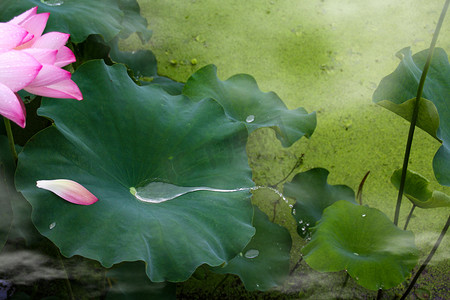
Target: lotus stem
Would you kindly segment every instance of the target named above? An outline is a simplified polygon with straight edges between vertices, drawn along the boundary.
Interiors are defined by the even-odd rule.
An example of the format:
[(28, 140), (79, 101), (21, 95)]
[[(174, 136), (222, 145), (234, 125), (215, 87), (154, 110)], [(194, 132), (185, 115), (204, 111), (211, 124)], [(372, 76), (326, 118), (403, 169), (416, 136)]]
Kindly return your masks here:
[(404, 230), (406, 230), (410, 220), (414, 211), (416, 207), (416, 206), (414, 203), (410, 211), (410, 213), (409, 213), (403, 229)]
[(303, 257), (302, 255), (296, 264), (291, 270), (289, 274), (291, 277), (294, 272), (300, 265), (303, 259)]
[(415, 102), (413, 112), (411, 119), (407, 142), (404, 156), (402, 172), (397, 201), (394, 218), (394, 224), (398, 225), (401, 204), (406, 178), (408, 164), (411, 150), (415, 127), (417, 122), (420, 102), (426, 78), (433, 54), (439, 33), (450, 2), (450, 0), (447, 0), (444, 5), (431, 42), (427, 59), (420, 79)]
[[(428, 264), (431, 260), (439, 246), (449, 227), (450, 223), (450, 214), (445, 225), (441, 232), (441, 233), (436, 242), (425, 261), (424, 261), (412, 280), (407, 289), (402, 296), (400, 300), (401, 300), (405, 299), (413, 288), (417, 280)], [(450, 0), (447, 0), (448, 3)]]
[(370, 173), (370, 171), (368, 171), (363, 178), (358, 188), (357, 196), (356, 197), (360, 204), (361, 206), (362, 204), (362, 193), (363, 187), (367, 178)]
[(17, 165), (18, 156), (16, 151), (15, 146), (14, 139), (11, 127), (10, 120), (4, 117), (4, 122), (7, 135), (9, 143), (10, 150), (14, 160), (15, 165)]
[(295, 164), (287, 175), (282, 179), (275, 184), (271, 185), (270, 186), (270, 187), (275, 188), (281, 183), (286, 180), (288, 179), (288, 178), (294, 171), (296, 169), (303, 165), (304, 155), (304, 153), (303, 152), (297, 160)]

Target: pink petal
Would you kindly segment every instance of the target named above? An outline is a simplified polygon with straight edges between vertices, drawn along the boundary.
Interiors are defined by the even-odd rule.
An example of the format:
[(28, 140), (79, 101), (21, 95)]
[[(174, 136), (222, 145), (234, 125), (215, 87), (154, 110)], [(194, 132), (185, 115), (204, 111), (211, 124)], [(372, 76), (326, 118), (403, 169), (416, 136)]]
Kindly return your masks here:
[(23, 22), (28, 19), (32, 16), (36, 15), (36, 13), (38, 8), (37, 6), (28, 10), (20, 15), (15, 17), (7, 23), (10, 23), (18, 25), (19, 25)]
[(3, 49), (9, 49), (7, 50), (13, 49), (22, 44), (24, 41), (29, 35), (29, 33), (24, 29), (19, 26), (13, 24), (5, 23), (0, 23), (0, 48)]
[(70, 36), (70, 34), (63, 33), (59, 32), (50, 32), (43, 35), (37, 39), (33, 45), (33, 48), (39, 48), (56, 49), (58, 50), (66, 44)]
[(22, 89), (29, 84), (35, 79), (42, 67), (42, 65), (35, 59), (31, 55), (14, 50), (13, 50), (0, 54), (0, 83), (5, 85), (14, 92), (16, 92)]
[(64, 46), (60, 48), (59, 49), (56, 58), (56, 62), (53, 64), (58, 67), (63, 67), (67, 65), (76, 61), (75, 55), (73, 53), (68, 47)]
[(90, 205), (98, 201), (98, 198), (77, 182), (71, 180), (63, 179), (58, 179), (54, 180), (40, 180), (36, 182), (36, 187), (47, 190), (52, 192), (67, 201), (75, 204), (84, 205)]
[(26, 88), (31, 88), (35, 87), (48, 86), (59, 82), (60, 81), (70, 80), (71, 76), (70, 72), (52, 65), (48, 65), (44, 64), (38, 75), (35, 78)]
[(76, 83), (69, 79), (70, 80), (66, 80), (47, 86), (33, 87), (27, 86), (25, 89), (26, 91), (33, 94), (38, 95), (55, 98), (70, 98), (80, 100), (84, 99)]
[(29, 47), (33, 45), (41, 36), (46, 26), (50, 13), (43, 13), (41, 14), (37, 14), (35, 15), (30, 17), (22, 22), (21, 22), (20, 26), (22, 27), (30, 33), (34, 35), (34, 38), (26, 43), (18, 47), (21, 49)]
[(9, 119), (18, 125), (23, 128), (25, 127), (26, 116), (25, 115), (26, 113), (24, 104), (20, 97), (12, 91), (6, 86), (0, 83), (0, 114)]
[(48, 49), (28, 48), (19, 51), (29, 54), (35, 58), (38, 62), (42, 64), (53, 65), (55, 64), (57, 58), (58, 50)]

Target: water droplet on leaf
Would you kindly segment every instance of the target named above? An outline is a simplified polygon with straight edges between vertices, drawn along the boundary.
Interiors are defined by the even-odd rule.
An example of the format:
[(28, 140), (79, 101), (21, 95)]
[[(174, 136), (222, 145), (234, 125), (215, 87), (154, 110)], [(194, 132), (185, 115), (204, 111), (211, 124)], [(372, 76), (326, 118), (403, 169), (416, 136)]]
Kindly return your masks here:
[(249, 250), (245, 253), (245, 257), (251, 259), (255, 258), (259, 255), (259, 251), (255, 249), (251, 249)]
[(54, 222), (49, 225), (49, 229), (51, 230), (56, 226), (56, 222)]
[(366, 217), (366, 214), (362, 214), (362, 217)]
[(247, 115), (246, 122), (249, 123), (250, 123), (254, 121), (255, 120), (255, 116), (253, 115), (249, 115), (248, 117)]
[(62, 0), (41, 0), (41, 3), (45, 4), (49, 6), (59, 6), (63, 4), (65, 2)]
[(359, 256), (359, 254), (355, 252), (353, 254), (357, 256)]

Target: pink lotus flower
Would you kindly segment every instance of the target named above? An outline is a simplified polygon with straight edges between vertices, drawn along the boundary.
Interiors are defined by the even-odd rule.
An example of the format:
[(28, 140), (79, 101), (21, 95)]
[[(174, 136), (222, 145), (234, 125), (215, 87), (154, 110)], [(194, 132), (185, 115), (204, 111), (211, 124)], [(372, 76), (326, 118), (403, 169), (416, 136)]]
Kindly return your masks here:
[(90, 205), (98, 201), (98, 198), (77, 182), (71, 180), (63, 179), (58, 179), (54, 180), (40, 180), (36, 182), (36, 186), (43, 189), (48, 190), (52, 192), (67, 201), (75, 204), (84, 205)]
[(23, 103), (16, 91), (23, 89), (34, 94), (42, 96), (60, 98), (70, 98), (82, 100), (82, 95), (78, 87), (71, 79), (71, 73), (61, 68), (75, 61), (75, 57), (70, 49), (65, 46), (70, 34), (51, 32), (42, 35), (49, 17), (49, 13), (37, 14), (37, 6), (5, 23), (0, 23), (0, 114), (10, 119), (21, 127), (25, 127), (25, 111)]

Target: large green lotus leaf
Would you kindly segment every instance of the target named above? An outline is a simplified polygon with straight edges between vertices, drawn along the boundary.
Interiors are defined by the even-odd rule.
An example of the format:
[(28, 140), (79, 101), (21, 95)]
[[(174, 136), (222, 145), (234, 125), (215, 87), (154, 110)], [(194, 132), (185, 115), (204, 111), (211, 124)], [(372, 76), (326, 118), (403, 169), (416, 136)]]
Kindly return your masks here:
[(329, 172), (325, 169), (321, 168), (316, 168), (300, 173), (295, 175), (291, 182), (285, 183), (283, 195), (292, 198), (296, 200), (292, 210), (292, 214), (296, 221), (298, 234), (303, 238), (309, 237), (309, 228), (315, 225), (321, 218), (324, 209), (339, 200), (345, 200), (356, 204), (354, 191), (350, 187), (343, 185), (329, 185), (327, 182)]
[(218, 267), (213, 269), (214, 272), (223, 274), (230, 273), (238, 275), (244, 283), (246, 289), (250, 291), (259, 290), (264, 291), (283, 284), (288, 276), (289, 272), (290, 251), (292, 242), (290, 235), (286, 228), (270, 222), (266, 214), (255, 206), (255, 210), (253, 224), (256, 229), (256, 233), (250, 242), (241, 253), (232, 260), (224, 267)]
[[(41, 233), (55, 243), (65, 256), (81, 255), (99, 261), (107, 268), (118, 262), (144, 260), (147, 264), (147, 274), (153, 282), (186, 280), (200, 264), (217, 266), (232, 259), (245, 247), (255, 232), (252, 222), (253, 210), (250, 201), (252, 182), (246, 154), (247, 130), (240, 124), (229, 120), (218, 103), (210, 99), (195, 103), (183, 96), (172, 96), (156, 86), (138, 86), (130, 78), (124, 65), (107, 66), (99, 59), (82, 65), (72, 76), (84, 95), (84, 101), (61, 99), (45, 99), (38, 113), (54, 120), (55, 125), (40, 132), (29, 141), (20, 155), (16, 178), (16, 185), (33, 207), (33, 222)], [(73, 205), (45, 190), (36, 188), (36, 180), (57, 178), (71, 179), (81, 184), (100, 199), (95, 204), (88, 206)], [(207, 187), (228, 190), (241, 189), (230, 192), (216, 192), (209, 190), (199, 190), (179, 195), (170, 200), (152, 204), (150, 199), (138, 198), (131, 192), (155, 181), (183, 187)]]
[[(450, 207), (450, 197), (444, 193), (437, 191), (432, 191), (428, 188), (429, 184), (429, 180), (417, 173), (413, 171), (407, 170), (404, 190), (404, 194), (412, 203), (421, 208), (429, 208), (446, 207)], [(391, 177), (391, 183), (398, 189), (399, 189), (401, 178), (402, 170), (401, 168), (394, 171)]]
[(215, 65), (208, 65), (199, 70), (190, 77), (186, 83), (184, 88), (183, 93), (195, 101), (199, 101), (205, 98), (212, 98), (221, 103), (224, 108), (226, 113), (231, 119), (245, 124), (250, 132), (262, 127), (270, 127), (275, 130), (277, 137), (281, 142), (284, 147), (289, 147), (295, 142), (303, 136), (310, 137), (316, 126), (316, 117), (315, 112), (308, 114), (304, 108), (298, 108), (294, 110), (289, 110), (278, 96), (274, 92), (264, 93), (260, 91), (254, 78), (249, 75), (243, 74), (235, 75), (225, 81), (221, 81), (217, 76), (217, 70)]
[[(418, 126), (426, 131), (434, 137), (442, 141), (442, 145), (436, 154), (433, 160), (433, 167), (436, 178), (440, 184), (450, 186), (450, 66), (446, 52), (441, 48), (436, 48), (434, 52), (423, 90), (422, 98), (432, 102), (435, 108), (427, 101), (420, 106)], [(418, 85), (429, 51), (425, 50), (413, 55), (409, 48), (404, 48), (396, 54), (402, 59), (396, 70), (391, 74), (383, 78), (373, 95), (373, 101), (389, 109), (410, 121), (412, 108), (417, 92)]]
[(146, 299), (156, 299), (161, 300), (176, 299), (176, 284), (167, 282), (159, 283), (152, 283), (145, 274), (145, 267), (143, 262), (126, 262), (115, 266), (107, 272), (107, 278), (111, 281), (112, 285), (108, 291), (106, 298), (108, 300), (120, 300), (127, 299), (131, 300)]
[(121, 24), (124, 14), (120, 9), (117, 0), (43, 0), (2, 0), (0, 3), (0, 20), (7, 21), (17, 15), (33, 7), (38, 6), (38, 13), (45, 12), (50, 12), (51, 14), (46, 27), (46, 31), (56, 31), (69, 33), (73, 42), (78, 43), (83, 41), (91, 34), (101, 34), (107, 42), (117, 35), (125, 28)]
[(411, 271), (417, 263), (419, 252), (415, 245), (413, 232), (404, 231), (395, 226), (384, 213), (376, 209), (353, 204), (347, 201), (338, 201), (325, 210), (321, 219), (313, 230), (312, 239), (302, 250), (305, 260), (310, 267), (321, 272), (334, 272), (345, 270), (360, 285), (371, 290), (388, 289), (396, 286), (410, 276)]

